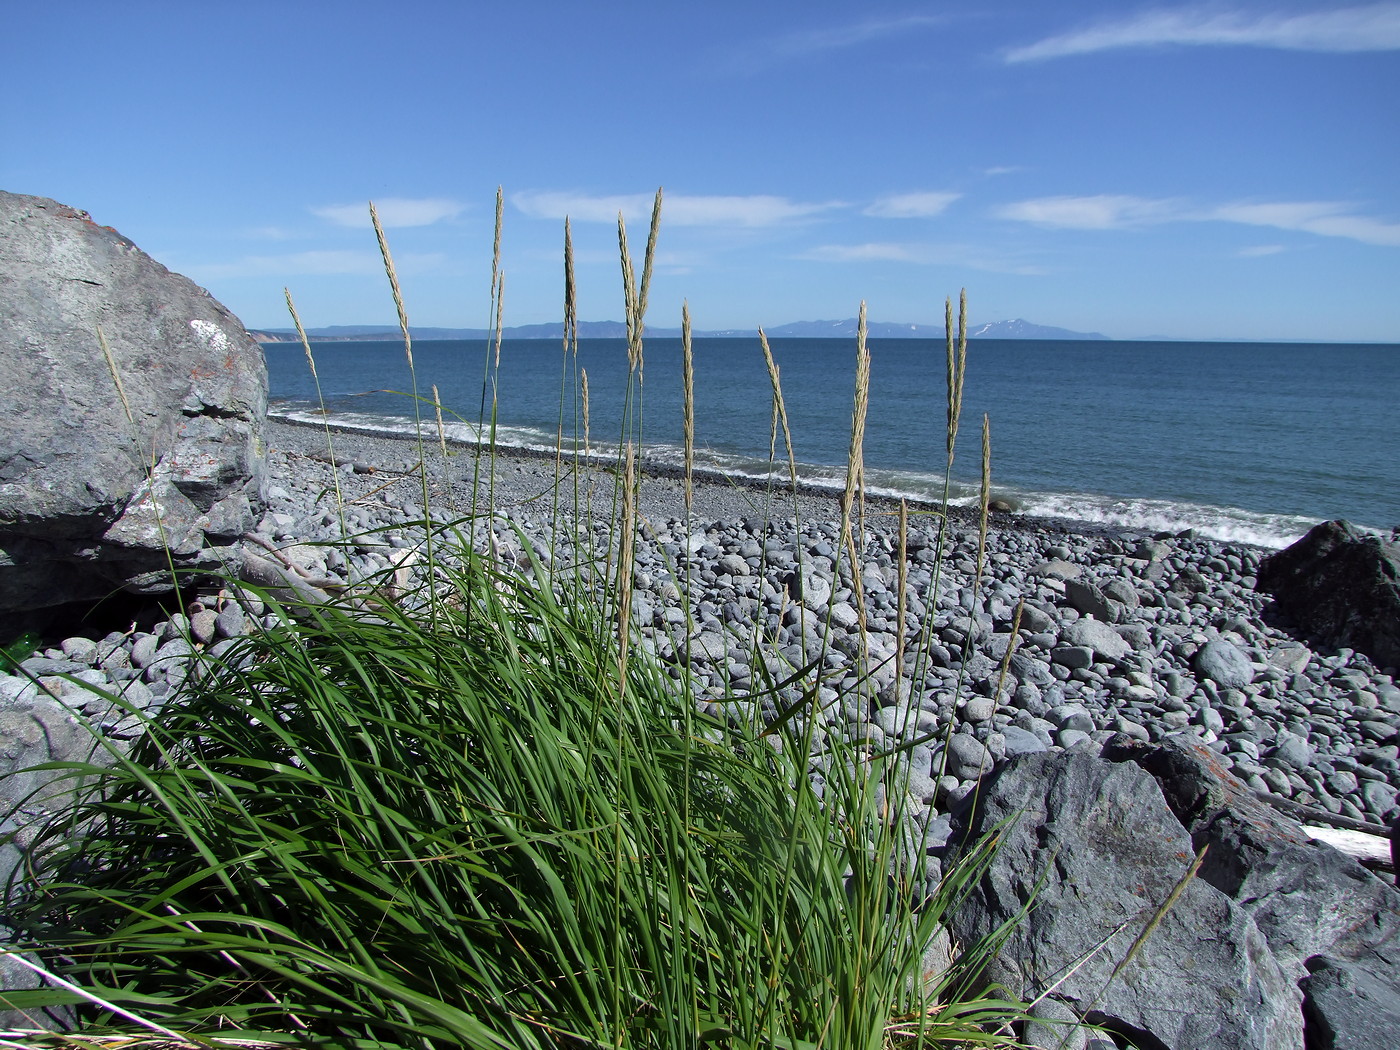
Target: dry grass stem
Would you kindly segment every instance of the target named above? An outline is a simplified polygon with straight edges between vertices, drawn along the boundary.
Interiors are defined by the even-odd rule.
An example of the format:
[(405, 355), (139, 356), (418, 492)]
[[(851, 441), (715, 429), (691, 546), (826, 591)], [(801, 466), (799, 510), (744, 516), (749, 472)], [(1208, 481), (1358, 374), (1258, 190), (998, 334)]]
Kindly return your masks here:
[(304, 350), (308, 365), (314, 380), (319, 384), (319, 377), (314, 357), (309, 344), (309, 338), (304, 328), (294, 304), (289, 288), (284, 287), (284, 297), (291, 316), (300, 342)]
[(638, 329), (641, 322), (637, 315), (638, 299), (635, 274), (627, 238), (624, 215), (619, 211), (617, 220), (621, 275), (623, 282), (625, 317), (627, 332), (629, 367), (634, 370), (639, 366), (636, 357), (638, 341)]
[(584, 446), (585, 459), (588, 459), (591, 453), (590, 436), (590, 416), (589, 387), (587, 370), (580, 368), (580, 392), (583, 424)]
[(632, 598), (632, 576), (636, 531), (636, 487), (634, 450), (629, 441), (625, 447), (624, 467), (622, 478), (622, 510), (618, 570), (617, 625), (619, 686), (624, 689), (627, 669)]
[(903, 682), (905, 665), (904, 654), (908, 592), (907, 588), (908, 578), (908, 509), (907, 500), (901, 499), (899, 508), (897, 554), (897, 590), (896, 636), (895, 654), (896, 682)]
[(445, 427), (442, 412), (442, 407), (437, 385), (432, 383), (431, 390), (435, 413), (437, 431), (441, 453), (445, 462), (448, 457), (448, 452), (445, 435)]
[(691, 319), (687, 302), (683, 302), (682, 313), (682, 360), (684, 459), (684, 495), (687, 519), (692, 511), (695, 424), (694, 417), (694, 384)]
[(946, 445), (948, 468), (952, 466), (962, 404), (966, 364), (966, 293), (965, 288), (960, 294), (957, 337), (955, 344), (951, 299), (945, 300), (945, 325), (947, 360), (947, 436)]
[[(1130, 965), (1147, 941), (1158, 928), (1173, 908), (1190, 883), (1196, 876), (1202, 866), (1209, 846), (1204, 844), (1198, 851), (1192, 864), (1174, 886), (1169, 895), (1134, 941), (1125, 955), (1114, 968), (1099, 995)], [(1090, 1013), (1087, 1008), (1084, 1013)]]
[(644, 317), (647, 310), (649, 299), (649, 291), (653, 268), (662, 207), (663, 189), (658, 187), (654, 200), (647, 243), (644, 256), (643, 273), (638, 296), (639, 317)]
[(1025, 600), (1023, 596), (1018, 602), (1013, 617), (1008, 645), (1000, 663), (998, 682), (995, 695), (999, 703), (1004, 688), (1009, 670), (1009, 664), (1018, 644), (1020, 626), (1025, 605)]
[(851, 434), (845, 487), (841, 501), (841, 546), (848, 554), (852, 571), (852, 588), (856, 599), (853, 603), (857, 613), (863, 663), (868, 666), (868, 634), (863, 587), (861, 583), (859, 546), (852, 518), (858, 518), (863, 543), (864, 490), (863, 443), (869, 402), (870, 354), (867, 343), (866, 305), (863, 300), (860, 305), (857, 333), (856, 371)]
[(374, 203), (370, 201), (369, 210), (372, 224), (381, 254), (386, 274), (390, 283), (391, 291), (404, 341), (407, 360), (411, 371), (414, 366), (410, 330), (402, 293), (390, 249)]
[(108, 368), (112, 377), (126, 416), (131, 426), (135, 426), (134, 415), (127, 397), (118, 367), (102, 328), (99, 324), (96, 328), (96, 334)]
[(789, 466), (789, 477), (795, 500), (797, 491), (798, 475), (795, 463), (795, 453), (780, 380), (780, 370), (773, 356), (764, 331), (759, 329), (759, 338), (769, 376), (772, 389), (775, 419), (782, 429)]
[(327, 448), (327, 454), (332, 472), (332, 481), (335, 489), (337, 510), (340, 517), (342, 534), (348, 537), (349, 531), (345, 526), (344, 513), (344, 498), (341, 490), (338, 466), (334, 451), (334, 443), (319, 379), (317, 367), (308, 336), (300, 319), (289, 289), (284, 286), (284, 298), (304, 352), (316, 388), (318, 404), (320, 408)]

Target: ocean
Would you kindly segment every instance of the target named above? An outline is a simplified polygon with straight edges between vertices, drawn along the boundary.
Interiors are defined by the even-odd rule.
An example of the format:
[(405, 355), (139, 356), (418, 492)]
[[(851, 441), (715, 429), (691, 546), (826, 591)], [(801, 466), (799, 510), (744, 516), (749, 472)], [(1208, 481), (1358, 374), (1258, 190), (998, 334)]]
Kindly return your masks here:
[[(975, 503), (980, 482), (982, 415), (990, 417), (992, 493), (1028, 514), (1153, 531), (1195, 529), (1202, 535), (1277, 548), (1289, 544), (1317, 521), (1339, 517), (1376, 530), (1400, 525), (1400, 345), (988, 340), (969, 341), (961, 426), (953, 472), (953, 501)], [(943, 340), (871, 340), (871, 390), (864, 453), (869, 490), (924, 499), (941, 496), (946, 455), (946, 356)], [(757, 339), (700, 338), (694, 344), (697, 464), (738, 476), (765, 476), (771, 463), (772, 392)], [(851, 430), (855, 356), (854, 340), (773, 339), (800, 474), (815, 484), (842, 486)], [(574, 396), (575, 366), (554, 340), (505, 341), (496, 382), (497, 439), (501, 444), (554, 448), (562, 427), (566, 448), (584, 436)], [(412, 430), (415, 403), (402, 342), (313, 342), (326, 412), (339, 423), (383, 431)], [(485, 341), (434, 341), (413, 345), (422, 416), (436, 441), (430, 387), (437, 384), (451, 435), (469, 439), (490, 408)], [(683, 431), (680, 340), (647, 339), (632, 431), (653, 463), (680, 464)], [(582, 340), (576, 360), (589, 381), (589, 445), (594, 451), (617, 449), (629, 373), (624, 340)], [(319, 419), (320, 403), (300, 344), (266, 344), (273, 413)], [(780, 434), (775, 461), (785, 474), (786, 454)]]

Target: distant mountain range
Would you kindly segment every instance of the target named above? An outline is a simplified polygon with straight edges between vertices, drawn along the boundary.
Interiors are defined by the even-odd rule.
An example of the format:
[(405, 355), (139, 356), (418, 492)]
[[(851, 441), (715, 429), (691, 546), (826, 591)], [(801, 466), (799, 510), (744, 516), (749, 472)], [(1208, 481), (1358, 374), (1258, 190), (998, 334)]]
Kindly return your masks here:
[[(1099, 333), (1086, 333), (1014, 319), (986, 323), (968, 331), (968, 338), (1053, 340), (1057, 339), (1100, 340), (1109, 338)], [(836, 321), (800, 321), (764, 329), (769, 338), (854, 338), (858, 320), (850, 318)], [(342, 325), (307, 329), (308, 338), (315, 341), (361, 341), (392, 340), (400, 337), (400, 329), (394, 326)], [(943, 325), (872, 322), (866, 326), (870, 338), (902, 338), (941, 339), (946, 332)], [(412, 338), (420, 341), (485, 339), (493, 335), (488, 329), (410, 327)], [(506, 327), (502, 337), (512, 339), (563, 339), (563, 322)], [(622, 321), (579, 322), (579, 338), (626, 338), (626, 326)], [(294, 330), (249, 330), (258, 342), (289, 342), (298, 340)], [(756, 336), (756, 329), (695, 331), (693, 336), (711, 338)], [(679, 328), (656, 328), (648, 326), (645, 333), (656, 338), (677, 338), (682, 334)]]

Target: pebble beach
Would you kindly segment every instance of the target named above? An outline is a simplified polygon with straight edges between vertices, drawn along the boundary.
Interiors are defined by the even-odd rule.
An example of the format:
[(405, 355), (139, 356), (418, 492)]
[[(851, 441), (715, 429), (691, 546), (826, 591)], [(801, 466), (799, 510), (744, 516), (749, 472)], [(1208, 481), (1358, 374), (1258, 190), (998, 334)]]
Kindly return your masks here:
[[(925, 507), (911, 507), (901, 575), (897, 517), (891, 504), (868, 501), (857, 572), (838, 554), (841, 514), (832, 493), (758, 489), (712, 474), (697, 480), (688, 519), (681, 478), (652, 474), (639, 490), (632, 632), (679, 680), (689, 674), (702, 707), (725, 718), (765, 718), (778, 708), (761, 687), (817, 660), (824, 705), (815, 734), (843, 734), (878, 752), (907, 743), (908, 812), (927, 830), (1009, 756), (1054, 749), (1098, 749), (1118, 735), (1150, 742), (1178, 734), (1202, 741), (1255, 793), (1350, 821), (1377, 826), (1395, 819), (1400, 778), (1400, 693), (1393, 674), (1353, 651), (1312, 648), (1265, 616), (1268, 598), (1252, 587), (1263, 549), (1182, 535), (1147, 534), (995, 513), (987, 529), (983, 573), (977, 581), (979, 523), (967, 514), (950, 516), (940, 549), (940, 519)], [(326, 431), (273, 419), (266, 425), (269, 506), (254, 540), (310, 582), (349, 584), (397, 567), (412, 572), (423, 537), (423, 486), (416, 443), (363, 433)], [(434, 443), (424, 448), (431, 519), (460, 521), (471, 506), (474, 475), (480, 507), (493, 490), (492, 540), (480, 517), (470, 533), (516, 569), (570, 564), (605, 550), (615, 506), (614, 475), (601, 467), (575, 474), (549, 457), (497, 452), (494, 463), (460, 448), (446, 458)], [(42, 688), (120, 737), (131, 720), (78, 682), (121, 692), (137, 709), (155, 710), (186, 682), (195, 648), (219, 652), (271, 614), (257, 603), (226, 594), (209, 594), (173, 620), (95, 637), (76, 634), (24, 661), (25, 676), (0, 674), (0, 698), (12, 703)], [(904, 594), (902, 660), (897, 660), (900, 591)], [(873, 672), (860, 674), (864, 651)]]

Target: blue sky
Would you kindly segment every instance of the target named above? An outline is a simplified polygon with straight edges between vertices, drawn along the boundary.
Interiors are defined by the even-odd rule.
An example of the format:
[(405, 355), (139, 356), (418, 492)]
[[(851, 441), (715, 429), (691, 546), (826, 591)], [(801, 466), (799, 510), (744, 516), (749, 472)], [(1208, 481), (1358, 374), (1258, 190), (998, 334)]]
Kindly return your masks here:
[(308, 326), (395, 321), (364, 202), (375, 199), (386, 223), (414, 325), (479, 326), (487, 322), (494, 190), (505, 188), (505, 323), (532, 323), (560, 318), (562, 219), (572, 216), (584, 319), (621, 317), (615, 222), (620, 209), (639, 249), (653, 191), (667, 194), (649, 321), (674, 327), (688, 298), (697, 328), (734, 328), (853, 316), (862, 298), (879, 321), (938, 322), (944, 297), (967, 286), (973, 322), (1016, 317), (1114, 336), (1400, 342), (1400, 2), (1353, 4), (1287, 0), (1204, 3), (1045, 2), (765, 3), (395, 2), (60, 1), (12, 6), (0, 46), (0, 189), (58, 198), (119, 229), (163, 263), (201, 283), (252, 327), (287, 327), (281, 289), (288, 285)]

